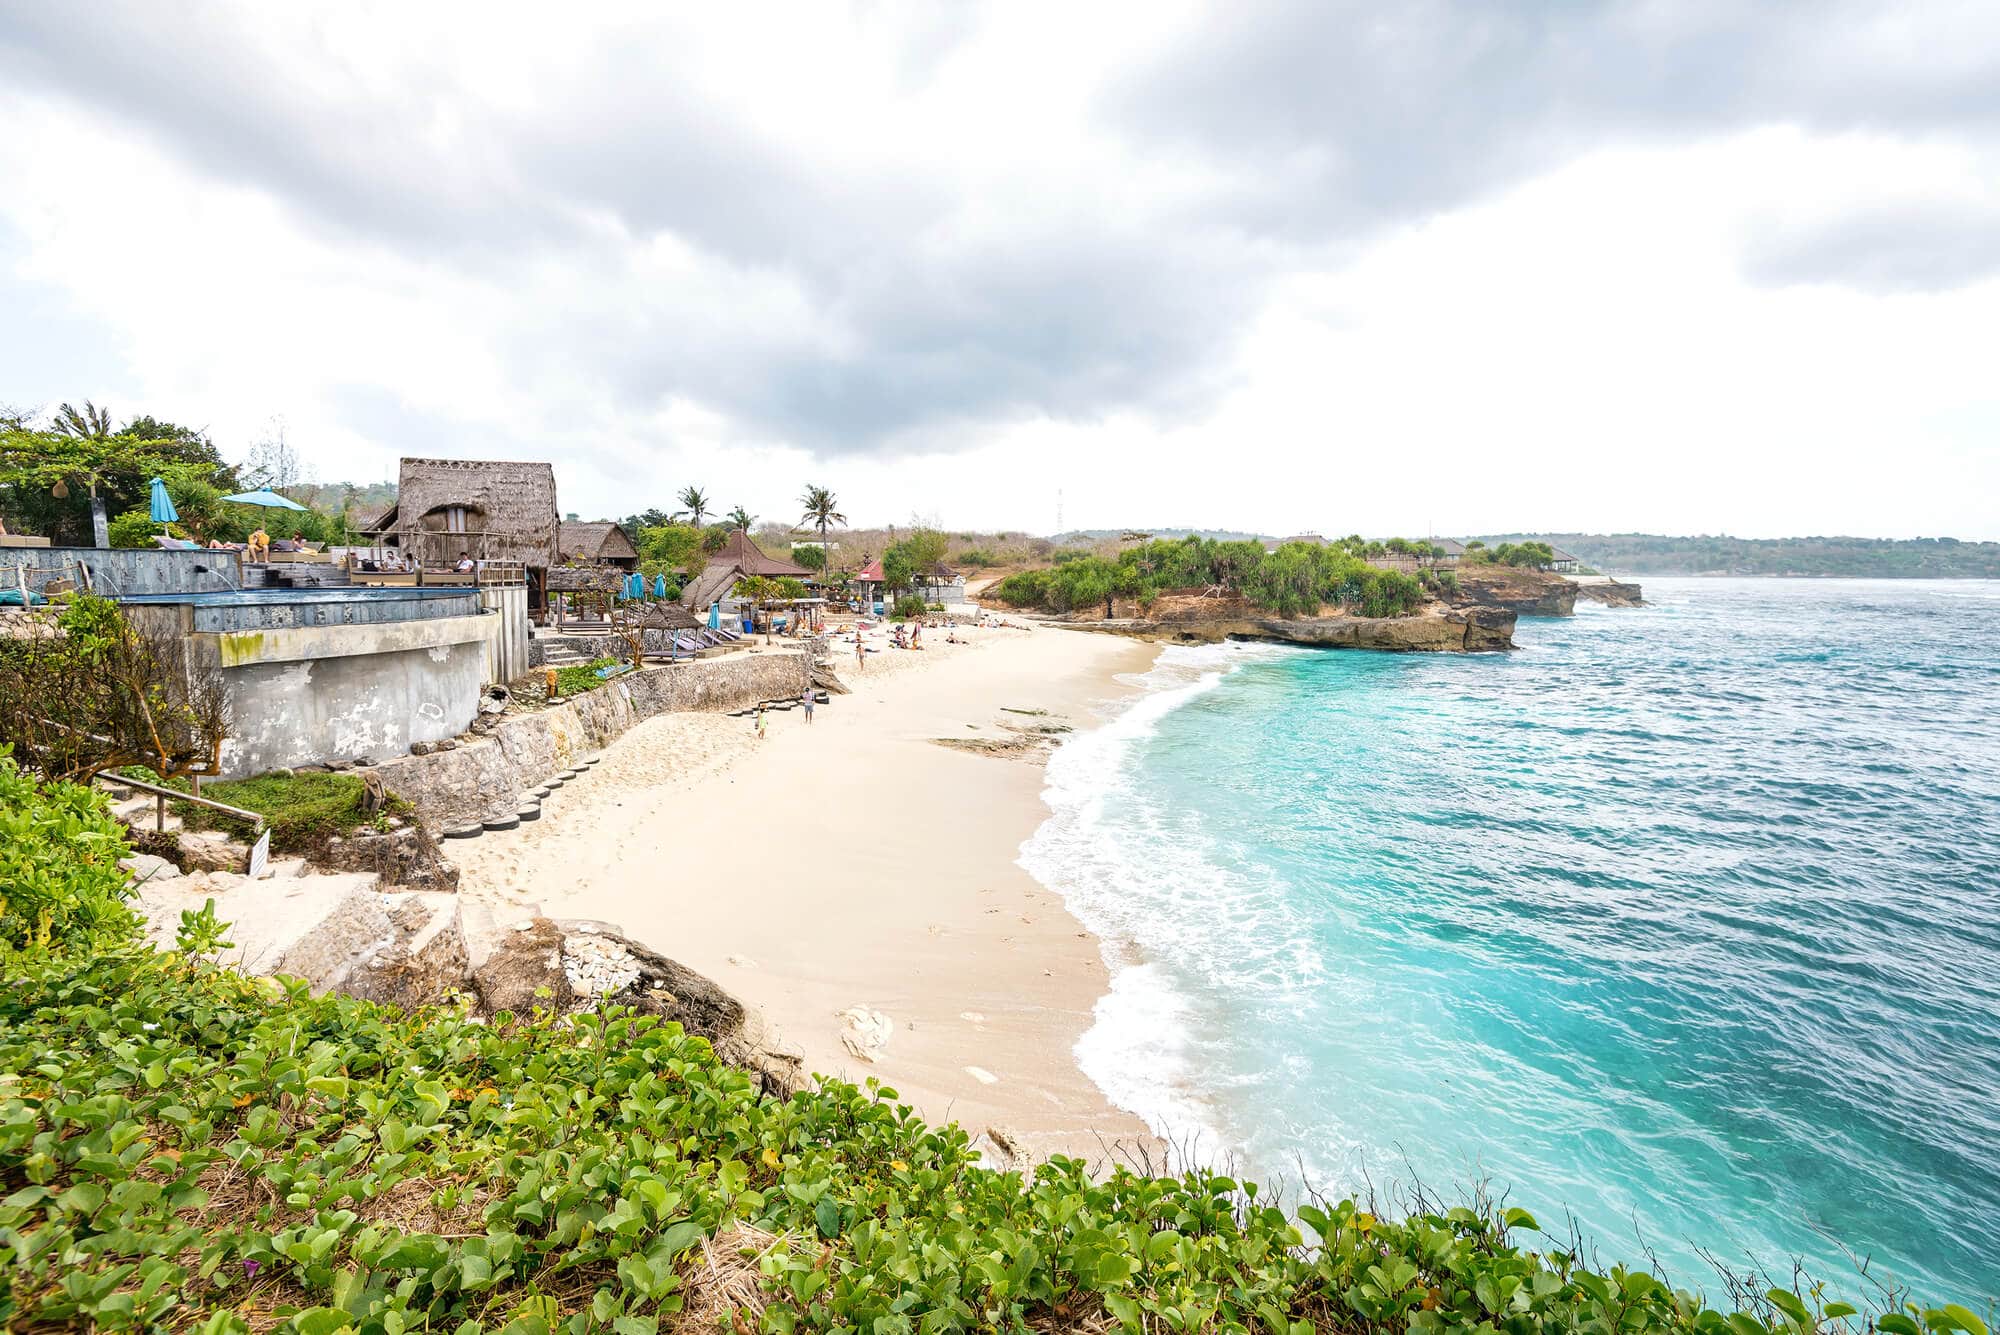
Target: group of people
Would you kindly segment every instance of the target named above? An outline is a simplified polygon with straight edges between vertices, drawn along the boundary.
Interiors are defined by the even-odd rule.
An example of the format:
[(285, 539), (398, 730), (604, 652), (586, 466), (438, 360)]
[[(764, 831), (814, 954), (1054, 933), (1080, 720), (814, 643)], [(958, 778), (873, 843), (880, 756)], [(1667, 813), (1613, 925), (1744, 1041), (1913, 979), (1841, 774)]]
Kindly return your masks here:
[[(806, 722), (809, 726), (813, 721), (815, 708), (817, 701), (814, 689), (809, 685), (801, 692), (800, 701)], [(766, 739), (768, 734), (767, 713), (766, 707), (760, 703), (757, 708), (755, 716), (755, 735), (760, 742)]]

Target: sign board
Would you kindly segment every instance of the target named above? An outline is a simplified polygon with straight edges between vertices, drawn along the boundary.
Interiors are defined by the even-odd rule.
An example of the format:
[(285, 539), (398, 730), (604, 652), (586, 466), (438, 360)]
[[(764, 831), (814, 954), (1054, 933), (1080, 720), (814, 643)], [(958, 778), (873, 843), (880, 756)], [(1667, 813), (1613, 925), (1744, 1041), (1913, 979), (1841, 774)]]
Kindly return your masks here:
[(259, 836), (250, 853), (248, 874), (251, 879), (261, 878), (269, 874), (269, 851), (270, 833), (267, 828)]

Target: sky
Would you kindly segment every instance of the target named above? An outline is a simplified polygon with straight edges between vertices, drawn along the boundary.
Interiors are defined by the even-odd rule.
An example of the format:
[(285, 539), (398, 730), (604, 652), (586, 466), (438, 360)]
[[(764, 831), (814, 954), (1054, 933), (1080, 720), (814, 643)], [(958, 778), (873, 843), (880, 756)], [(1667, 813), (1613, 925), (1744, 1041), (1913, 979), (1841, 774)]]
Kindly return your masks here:
[(831, 486), (855, 523), (936, 522), (957, 530), (1193, 525), (1274, 533), (1600, 531), (2000, 538), (2000, 7), (1989, 0), (1806, 4), (1276, 0), (755, 6), (0, 2), (0, 403), (36, 410), (82, 399), (204, 427), (232, 457), (280, 430), (318, 482), (387, 480), (401, 454), (553, 460), (564, 511), (607, 518), (659, 505), (689, 483), (766, 519), (793, 519), (806, 483)]

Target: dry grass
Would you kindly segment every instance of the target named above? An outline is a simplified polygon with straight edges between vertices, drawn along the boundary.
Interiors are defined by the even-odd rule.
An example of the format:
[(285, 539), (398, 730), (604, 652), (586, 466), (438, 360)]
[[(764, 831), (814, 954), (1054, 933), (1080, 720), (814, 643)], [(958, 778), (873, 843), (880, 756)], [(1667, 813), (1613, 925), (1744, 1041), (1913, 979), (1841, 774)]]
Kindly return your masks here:
[(689, 1263), (683, 1280), (684, 1309), (675, 1319), (674, 1329), (689, 1331), (727, 1328), (755, 1330), (767, 1299), (758, 1262), (776, 1246), (796, 1244), (797, 1239), (739, 1222), (721, 1234), (702, 1240), (698, 1259)]

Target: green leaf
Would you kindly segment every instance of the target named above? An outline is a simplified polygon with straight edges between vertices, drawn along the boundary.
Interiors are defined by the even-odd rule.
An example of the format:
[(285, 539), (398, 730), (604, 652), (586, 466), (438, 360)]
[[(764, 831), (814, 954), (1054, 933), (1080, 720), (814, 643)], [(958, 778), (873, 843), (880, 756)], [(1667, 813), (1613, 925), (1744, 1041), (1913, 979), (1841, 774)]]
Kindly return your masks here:
[(1967, 1308), (1957, 1304), (1947, 1304), (1941, 1309), (1944, 1316), (1950, 1319), (1957, 1329), (1968, 1331), (1973, 1335), (1988, 1335), (1987, 1327), (1983, 1320)]
[(841, 1212), (837, 1203), (830, 1197), (821, 1197), (814, 1209), (814, 1218), (821, 1236), (830, 1239), (839, 1236), (841, 1224)]
[(1923, 1327), (1904, 1312), (1887, 1312), (1878, 1317), (1876, 1321), (1877, 1329), (1890, 1335), (1924, 1335)]

